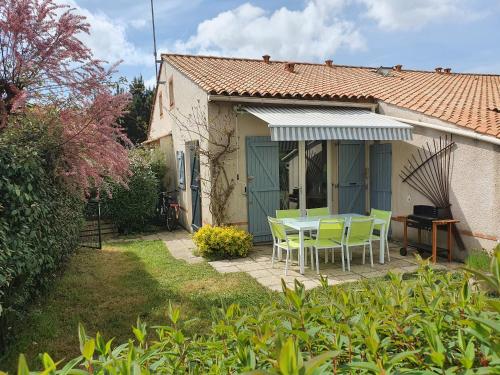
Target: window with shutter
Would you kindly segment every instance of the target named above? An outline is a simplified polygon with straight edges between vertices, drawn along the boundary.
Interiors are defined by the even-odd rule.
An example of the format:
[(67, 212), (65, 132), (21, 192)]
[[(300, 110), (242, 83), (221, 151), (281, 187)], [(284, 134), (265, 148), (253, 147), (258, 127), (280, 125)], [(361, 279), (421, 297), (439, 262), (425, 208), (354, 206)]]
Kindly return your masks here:
[(185, 169), (184, 156), (184, 152), (182, 151), (177, 151), (177, 164), (178, 184), (178, 188), (184, 190), (185, 190)]
[(173, 77), (170, 77), (169, 81), (168, 82), (168, 89), (169, 103), (169, 107), (171, 110), (174, 106), (175, 105), (174, 94)]
[(161, 91), (159, 94), (159, 104), (160, 118), (163, 118), (163, 96)]

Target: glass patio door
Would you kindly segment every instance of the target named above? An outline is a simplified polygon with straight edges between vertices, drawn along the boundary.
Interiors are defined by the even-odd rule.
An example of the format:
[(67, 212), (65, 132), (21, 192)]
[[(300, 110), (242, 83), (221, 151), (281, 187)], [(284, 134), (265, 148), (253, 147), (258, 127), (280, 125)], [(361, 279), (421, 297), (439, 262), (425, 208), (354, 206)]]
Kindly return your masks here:
[(327, 196), (327, 170), (328, 166), (327, 157), (327, 141), (306, 141), (305, 149), (306, 175), (306, 208), (328, 207)]
[(300, 179), (299, 162), (298, 141), (279, 141), (279, 176), (280, 198), (280, 203), (279, 205), (280, 209), (299, 209)]
[(332, 152), (330, 141), (279, 141), (279, 151), (280, 209), (301, 209), (304, 216), (307, 208), (327, 207), (331, 207), (332, 189), (330, 156)]

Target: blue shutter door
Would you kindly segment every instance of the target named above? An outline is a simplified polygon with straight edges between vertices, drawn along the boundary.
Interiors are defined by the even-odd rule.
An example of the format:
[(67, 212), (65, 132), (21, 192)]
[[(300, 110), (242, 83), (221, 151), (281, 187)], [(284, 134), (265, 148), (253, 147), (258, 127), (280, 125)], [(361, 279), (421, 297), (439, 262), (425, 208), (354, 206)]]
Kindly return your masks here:
[(391, 200), (392, 196), (391, 187), (392, 159), (392, 144), (388, 143), (386, 144), (372, 144), (370, 147), (370, 205), (372, 208), (391, 211)]
[(199, 160), (198, 143), (190, 146), (190, 163), (191, 177), (190, 186), (191, 192), (192, 214), (192, 221), (191, 225), (193, 230), (196, 231), (200, 228), (202, 224), (201, 209), (201, 193), (200, 170), (200, 164)]
[(270, 140), (270, 137), (246, 137), (247, 190), (248, 218), (248, 227), (249, 231), (254, 237), (254, 242), (267, 242), (272, 240), (270, 230), (266, 216), (275, 216), (275, 212), (279, 207), (280, 192), (279, 185), (279, 144)]
[(366, 210), (365, 199), (365, 186), (364, 182), (365, 166), (365, 154), (364, 141), (342, 141), (339, 146), (339, 213), (352, 213), (365, 214)]

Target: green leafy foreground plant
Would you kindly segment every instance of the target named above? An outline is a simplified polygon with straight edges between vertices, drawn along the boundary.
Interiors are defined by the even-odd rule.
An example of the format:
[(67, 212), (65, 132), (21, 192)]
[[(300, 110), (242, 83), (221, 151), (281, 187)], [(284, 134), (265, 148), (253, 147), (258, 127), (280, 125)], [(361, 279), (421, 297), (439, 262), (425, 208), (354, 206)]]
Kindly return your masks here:
[[(186, 337), (183, 329), (192, 322), (181, 320), (179, 309), (170, 305), (168, 315), (170, 325), (154, 327), (154, 338), (144, 322), (138, 321), (133, 330), (135, 339), (117, 346), (103, 339), (99, 333), (93, 338), (86, 336), (83, 326), (79, 328), (81, 356), (61, 367), (46, 354), (41, 357), (46, 374), (147, 374), (154, 373), (183, 374), (221, 374), (238, 373), (261, 374), (465, 374), (500, 374), (500, 320), (495, 299), (479, 290), (469, 274), (438, 273), (423, 263), (415, 279), (403, 280), (401, 275), (389, 274), (389, 280), (356, 284), (346, 287), (329, 287), (326, 279), (322, 279), (322, 287), (306, 293), (303, 285), (297, 281), (293, 290), (283, 285), (283, 297), (271, 305), (244, 309), (235, 304), (215, 313), (210, 335)], [(500, 252), (492, 260), (490, 275), (484, 275), (485, 279), (499, 286)], [(19, 375), (30, 373), (22, 355), (19, 362)]]

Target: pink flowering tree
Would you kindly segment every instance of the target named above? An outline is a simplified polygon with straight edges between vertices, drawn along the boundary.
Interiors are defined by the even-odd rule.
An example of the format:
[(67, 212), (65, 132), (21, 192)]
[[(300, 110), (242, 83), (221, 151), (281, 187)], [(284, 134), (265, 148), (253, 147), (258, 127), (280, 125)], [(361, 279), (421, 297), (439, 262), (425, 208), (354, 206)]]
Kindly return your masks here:
[(106, 177), (125, 184), (128, 174), (127, 146), (131, 144), (116, 121), (123, 114), (128, 101), (127, 95), (115, 95), (113, 91), (112, 78), (116, 65), (107, 68), (105, 62), (95, 59), (90, 49), (81, 42), (79, 36), (90, 31), (84, 17), (76, 14), (67, 6), (58, 4), (53, 0), (1, 0), (0, 8), (0, 132), (9, 126), (15, 126), (17, 117), (29, 108), (37, 108), (40, 113), (46, 108), (55, 109), (58, 114), (57, 125), (62, 125), (62, 140), (56, 147), (60, 148), (63, 161), (58, 169), (58, 174), (87, 193), (91, 186), (100, 186)]

